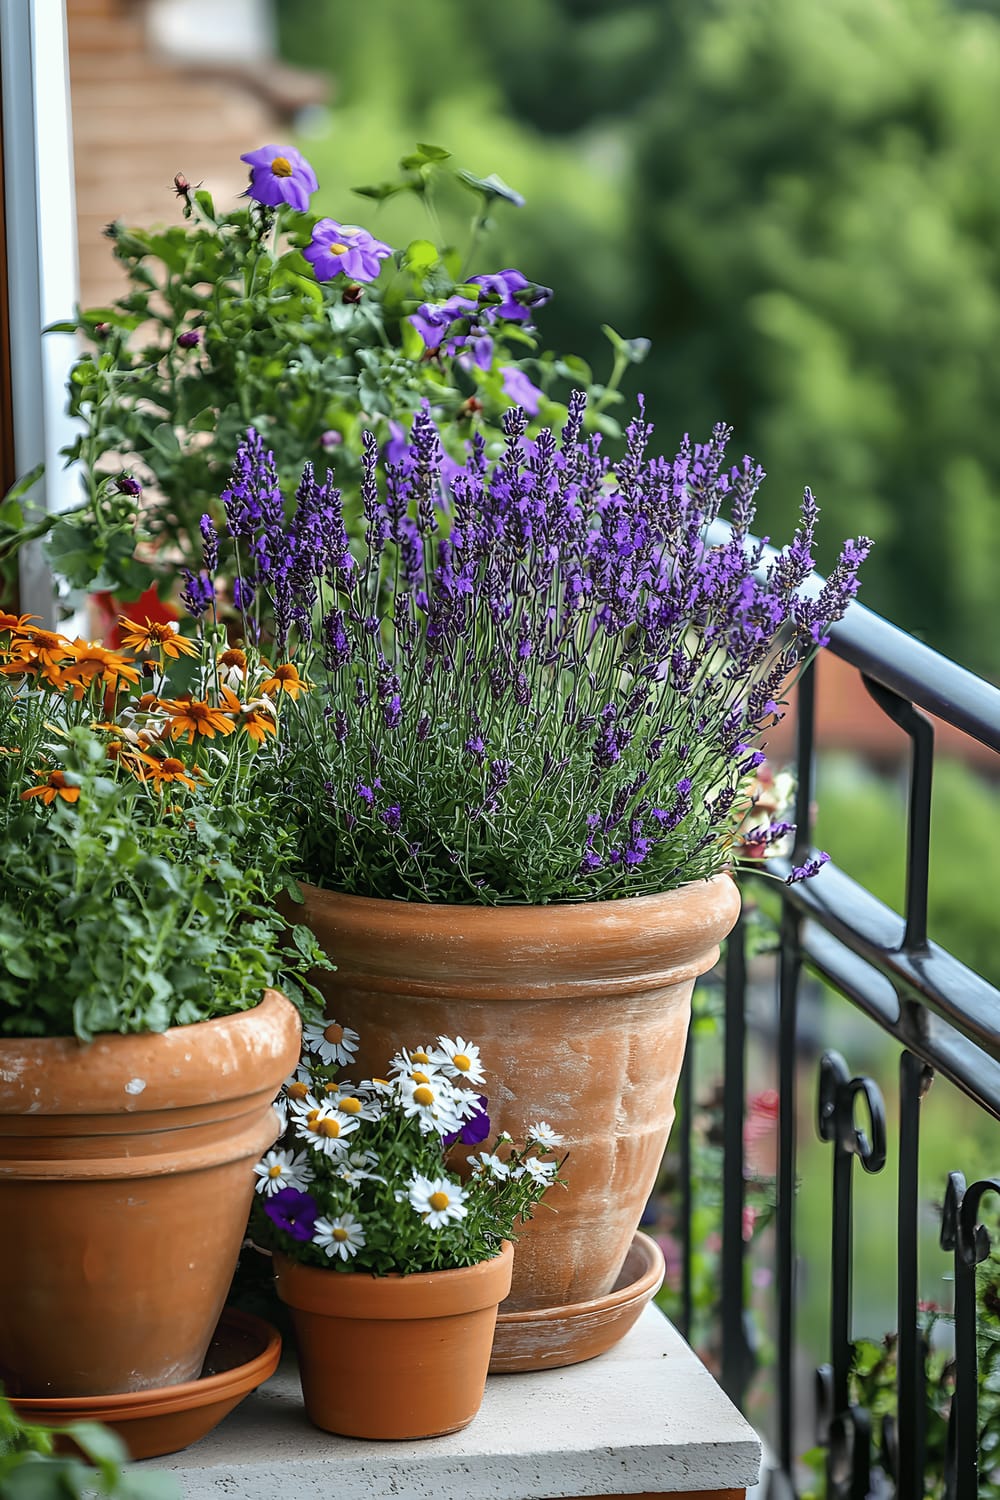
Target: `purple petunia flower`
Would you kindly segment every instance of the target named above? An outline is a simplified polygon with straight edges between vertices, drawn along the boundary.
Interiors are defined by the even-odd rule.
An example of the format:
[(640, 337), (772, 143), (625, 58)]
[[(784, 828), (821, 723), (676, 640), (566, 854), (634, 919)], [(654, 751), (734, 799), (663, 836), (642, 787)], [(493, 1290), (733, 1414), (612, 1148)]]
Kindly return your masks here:
[(277, 1228), (302, 1243), (311, 1239), (315, 1222), (319, 1214), (318, 1205), (309, 1193), (288, 1186), (267, 1199), (264, 1204), (264, 1211)]
[(499, 304), (487, 308), (487, 316), (492, 319), (498, 317), (514, 322), (527, 322), (530, 317), (530, 308), (544, 306), (552, 297), (551, 289), (533, 284), (519, 270), (508, 268), (498, 273), (477, 275), (469, 278), (469, 283), (480, 287), (480, 300), (494, 295), (500, 298)]
[(343, 225), (325, 217), (317, 222), (313, 231), (313, 238), (303, 251), (305, 258), (311, 262), (318, 280), (325, 281), (343, 273), (355, 281), (372, 281), (379, 275), (380, 261), (393, 253), (390, 246), (376, 239), (365, 229), (352, 225)]
[(543, 394), (540, 388), (536, 386), (522, 370), (515, 366), (500, 367), (504, 392), (512, 402), (520, 406), (532, 417), (537, 415)]
[(251, 180), (246, 195), (265, 206), (276, 207), (285, 203), (302, 213), (308, 209), (310, 194), (316, 190), (318, 185), (315, 173), (310, 165), (294, 147), (270, 144), (243, 155), (239, 158), (251, 167)]
[(490, 1132), (490, 1120), (487, 1112), (488, 1102), (487, 1096), (479, 1095), (478, 1104), (474, 1111), (459, 1129), (442, 1137), (442, 1143), (446, 1148), (458, 1142), (464, 1145), (476, 1145), (486, 1139)]
[(408, 320), (417, 330), (428, 349), (432, 351), (438, 349), (452, 324), (461, 318), (468, 317), (475, 311), (477, 304), (474, 300), (455, 294), (440, 304), (423, 303)]

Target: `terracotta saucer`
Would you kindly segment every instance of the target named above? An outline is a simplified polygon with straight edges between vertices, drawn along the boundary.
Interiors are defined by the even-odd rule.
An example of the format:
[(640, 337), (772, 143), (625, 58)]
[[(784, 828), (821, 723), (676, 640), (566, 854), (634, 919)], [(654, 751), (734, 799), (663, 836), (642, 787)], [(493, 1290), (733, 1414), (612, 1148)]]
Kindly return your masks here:
[(637, 1231), (613, 1291), (601, 1298), (557, 1307), (499, 1314), (489, 1370), (491, 1374), (524, 1372), (561, 1367), (588, 1360), (609, 1350), (627, 1333), (661, 1285), (665, 1274), (665, 1261), (657, 1241)]
[(262, 1319), (236, 1309), (226, 1308), (210, 1344), (201, 1378), (176, 1385), (127, 1393), (88, 1397), (52, 1398), (8, 1398), (15, 1411), (26, 1419), (54, 1426), (85, 1420), (102, 1422), (116, 1431), (135, 1460), (165, 1455), (183, 1449), (207, 1434), (253, 1390), (276, 1370), (281, 1351), (281, 1338), (277, 1331)]

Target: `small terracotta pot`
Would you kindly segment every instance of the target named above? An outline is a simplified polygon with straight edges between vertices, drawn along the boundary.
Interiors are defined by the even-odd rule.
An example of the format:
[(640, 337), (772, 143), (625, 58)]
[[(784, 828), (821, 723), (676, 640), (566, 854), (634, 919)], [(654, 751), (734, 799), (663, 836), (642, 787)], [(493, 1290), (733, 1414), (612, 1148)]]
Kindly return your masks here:
[(316, 1427), (341, 1435), (370, 1439), (397, 1440), (439, 1436), (465, 1428), (478, 1412), (484, 1392), (499, 1304), (509, 1292), (513, 1259), (513, 1246), (506, 1241), (500, 1256), (470, 1267), (426, 1273), (382, 1276), (303, 1266), (278, 1253), (273, 1257), (277, 1292), (290, 1309), (295, 1329), (301, 1383), (307, 1414)]
[(300, 1054), (299, 1012), (281, 995), (268, 990), (259, 1006), (246, 1012), (153, 1034), (100, 1036), (86, 1046), (71, 1038), (0, 1039), (0, 1378), (10, 1395), (26, 1397), (100, 1396), (175, 1385), (198, 1377), (235, 1268), (254, 1189), (253, 1165), (279, 1134), (272, 1100)]
[(605, 1297), (615, 1285), (658, 1172), (674, 1115), (674, 1095), (684, 1053), (694, 981), (713, 964), (739, 912), (739, 891), (727, 874), (662, 895), (595, 903), (538, 906), (448, 906), (348, 896), (304, 885), (304, 905), (296, 909), (338, 968), (316, 976), (331, 1019), (358, 1030), (362, 1043), (351, 1076), (382, 1075), (398, 1046), (427, 1045), (443, 1034), (477, 1042), (485, 1062), (491, 1126), (522, 1140), (531, 1125), (544, 1120), (561, 1135), (570, 1154), (564, 1172), (569, 1191), (553, 1189), (517, 1241), (512, 1291), (504, 1312), (559, 1307)]

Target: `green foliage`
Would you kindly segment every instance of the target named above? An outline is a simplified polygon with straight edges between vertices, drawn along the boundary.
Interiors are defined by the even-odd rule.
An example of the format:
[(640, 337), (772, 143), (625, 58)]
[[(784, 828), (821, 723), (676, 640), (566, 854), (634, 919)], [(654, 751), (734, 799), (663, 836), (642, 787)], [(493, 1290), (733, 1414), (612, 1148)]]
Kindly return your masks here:
[(197, 802), (150, 816), (149, 797), (137, 780), (116, 780), (106, 775), (105, 747), (83, 729), (71, 731), (64, 746), (52, 745), (80, 797), (71, 804), (57, 797), (50, 808), (24, 804), (8, 818), (0, 838), (0, 1032), (7, 1035), (74, 1035), (87, 1042), (97, 1033), (158, 1031), (254, 1007), (265, 987), (277, 987), (302, 1000), (303, 975), (320, 960), (314, 942), (302, 927), (293, 929), (294, 945), (283, 945), (288, 925), (269, 902), (273, 891), (259, 869), (236, 863), (247, 828), (235, 810), (225, 820)]
[[(978, 1494), (981, 1500), (1000, 1500), (1000, 1254), (995, 1250), (977, 1270), (977, 1319), (979, 1471)], [(918, 1323), (925, 1346), (926, 1401), (923, 1428), (925, 1451), (924, 1492), (928, 1500), (944, 1500), (948, 1490), (946, 1478), (949, 1464), (949, 1419), (955, 1384), (955, 1365), (948, 1338), (935, 1337), (953, 1324), (953, 1317), (934, 1304), (923, 1304)], [(885, 1419), (894, 1418), (897, 1408), (897, 1336), (889, 1333), (879, 1342), (861, 1338), (854, 1342), (851, 1375), (851, 1401), (871, 1413), (873, 1453), (879, 1453)], [(802, 1458), (818, 1476), (824, 1476), (825, 1450), (813, 1449)], [(811, 1494), (824, 1494), (822, 1481)]]
[[(494, 173), (482, 178), (457, 165), (446, 149), (423, 142), (403, 158), (398, 175), (360, 190), (378, 202), (399, 196), (418, 204), (421, 223), (371, 284), (354, 283), (343, 273), (320, 283), (302, 252), (310, 243), (317, 215), (251, 204), (220, 214), (205, 191), (179, 191), (185, 222), (155, 231), (110, 226), (114, 252), (128, 274), (129, 290), (113, 307), (90, 310), (59, 329), (79, 330), (93, 345), (70, 371), (69, 410), (82, 424), (65, 457), (80, 463), (89, 499), (82, 511), (47, 524), (49, 561), (73, 586), (116, 590), (133, 597), (158, 577), (166, 588), (170, 575), (159, 553), (197, 568), (198, 519), (217, 506), (235, 448), (250, 425), (282, 456), (282, 478), (292, 482), (307, 460), (320, 468), (335, 447), (339, 481), (350, 494), (356, 489), (362, 428), (368, 426), (388, 441), (426, 401), (444, 425), (446, 443), (459, 455), (474, 432), (494, 428), (509, 403), (504, 371), (523, 371), (542, 389), (540, 418), (557, 418), (564, 409), (557, 394), (583, 382), (592, 392), (596, 414), (620, 398), (615, 389), (627, 363), (643, 353), (635, 344), (617, 353), (613, 379), (597, 387), (585, 366), (572, 367), (540, 349), (528, 320), (487, 313), (491, 338), (473, 361), (446, 342), (431, 352), (409, 318), (424, 303), (440, 304), (455, 293), (487, 304), (489, 297), (467, 283), (482, 233), (493, 228), (495, 206), (517, 204), (521, 197)], [(465, 248), (425, 238), (442, 227), (437, 205), (451, 195), (476, 208)], [(129, 463), (150, 487), (141, 506), (104, 479), (109, 464)], [(18, 516), (11, 514), (10, 545), (17, 545)], [(343, 201), (332, 210), (341, 220), (352, 216)], [(613, 435), (618, 426), (606, 415), (596, 418)], [(136, 539), (152, 544), (135, 558)]]
[[(94, 1422), (77, 1422), (58, 1429), (21, 1420), (0, 1392), (0, 1500), (95, 1500), (106, 1495), (121, 1500), (180, 1500), (180, 1488), (172, 1475), (125, 1468), (129, 1455), (117, 1434)], [(81, 1456), (68, 1456), (54, 1452), (58, 1437), (71, 1440)]]

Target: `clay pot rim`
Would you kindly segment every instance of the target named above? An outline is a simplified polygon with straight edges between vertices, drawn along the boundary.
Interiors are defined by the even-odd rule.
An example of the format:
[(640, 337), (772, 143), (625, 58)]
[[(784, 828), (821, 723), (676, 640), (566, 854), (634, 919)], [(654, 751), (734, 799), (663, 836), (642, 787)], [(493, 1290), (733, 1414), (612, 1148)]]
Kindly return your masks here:
[(647, 1263), (640, 1275), (626, 1286), (614, 1289), (603, 1297), (563, 1305), (509, 1312), (504, 1312), (502, 1306), (498, 1318), (498, 1325), (511, 1328), (523, 1325), (545, 1324), (555, 1321), (586, 1319), (610, 1311), (619, 1311), (636, 1300), (646, 1300), (655, 1293), (665, 1276), (665, 1259), (662, 1250), (654, 1238), (636, 1230), (631, 1248), (640, 1251)]
[(489, 920), (494, 914), (537, 913), (546, 921), (559, 920), (557, 913), (605, 913), (615, 910), (642, 911), (683, 904), (693, 890), (711, 887), (721, 890), (736, 883), (732, 871), (728, 868), (709, 876), (690, 881), (665, 892), (589, 901), (560, 901), (541, 904), (528, 902), (480, 903), (433, 903), (404, 898), (388, 898), (347, 893), (329, 887), (319, 886), (300, 878), (296, 881), (305, 895), (305, 903), (290, 902), (290, 909), (300, 911), (315, 896), (333, 898), (347, 909), (370, 910), (377, 908), (397, 912), (401, 909), (417, 910), (443, 919), (445, 914), (460, 912), (471, 920)]
[[(468, 1266), (413, 1273), (390, 1272), (380, 1276), (375, 1273), (305, 1265), (276, 1250), (273, 1259), (277, 1295), (291, 1307), (308, 1312), (353, 1319), (420, 1320), (431, 1317), (450, 1316), (499, 1304), (509, 1291), (514, 1252), (514, 1244), (506, 1239), (497, 1255)], [(296, 1287), (296, 1295), (286, 1297), (282, 1290), (282, 1280), (289, 1288)], [(350, 1305), (343, 1307), (325, 1304), (346, 1297)], [(490, 1283), (500, 1283), (503, 1287), (495, 1298)]]
[(277, 1368), (282, 1348), (281, 1333), (265, 1320), (236, 1308), (225, 1308), (217, 1332), (224, 1329), (250, 1335), (258, 1349), (250, 1358), (217, 1373), (165, 1387), (87, 1397), (10, 1397), (15, 1409), (24, 1419), (46, 1422), (50, 1418), (56, 1423), (84, 1420), (110, 1422), (157, 1417), (217, 1403), (229, 1397), (245, 1394), (263, 1383)]
[[(60, 1116), (143, 1115), (215, 1101), (241, 1100), (248, 1095), (244, 1064), (266, 1073), (266, 1062), (280, 1062), (287, 1048), (287, 1023), (292, 1016), (298, 1024), (298, 1009), (278, 990), (266, 988), (257, 1004), (241, 1011), (173, 1027), (158, 1033), (100, 1033), (88, 1045), (68, 1036), (0, 1037), (0, 1120), (29, 1116), (40, 1121)], [(271, 1090), (268, 1078), (254, 1092)], [(275, 1092), (287, 1070), (276, 1073)], [(125, 1088), (130, 1082), (142, 1088)]]

